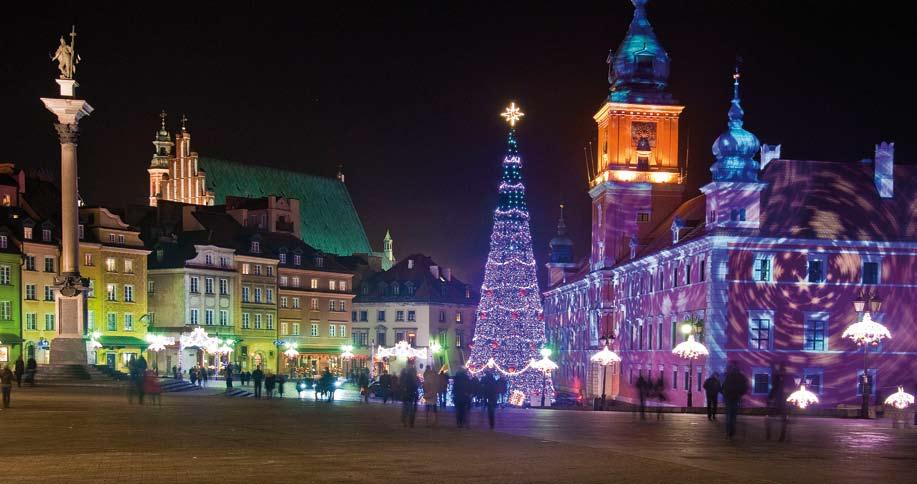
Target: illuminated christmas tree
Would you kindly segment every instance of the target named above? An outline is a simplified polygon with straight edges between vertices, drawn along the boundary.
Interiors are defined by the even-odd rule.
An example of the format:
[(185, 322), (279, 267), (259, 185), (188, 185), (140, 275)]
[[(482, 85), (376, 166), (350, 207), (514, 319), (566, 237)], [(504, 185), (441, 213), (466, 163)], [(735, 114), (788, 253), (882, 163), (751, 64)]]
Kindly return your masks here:
[(544, 381), (542, 372), (529, 366), (534, 361), (540, 359), (540, 351), (545, 342), (545, 327), (533, 253), (528, 211), (521, 171), (522, 165), (518, 150), (514, 126), (522, 114), (513, 103), (502, 116), (510, 123), (507, 152), (502, 164), (502, 178), (499, 187), (499, 201), (494, 216), (494, 222), (471, 353), (467, 366), (474, 375), (490, 367), (508, 379), (510, 395), (515, 389), (522, 392), (528, 397), (541, 395), (543, 383), (548, 402), (552, 401), (554, 393), (550, 378)]

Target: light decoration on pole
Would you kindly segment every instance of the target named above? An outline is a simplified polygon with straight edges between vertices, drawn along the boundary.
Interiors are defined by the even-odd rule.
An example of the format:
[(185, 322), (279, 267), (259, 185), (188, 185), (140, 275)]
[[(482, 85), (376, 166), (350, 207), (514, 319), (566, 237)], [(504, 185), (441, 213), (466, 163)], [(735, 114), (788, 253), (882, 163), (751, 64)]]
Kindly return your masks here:
[(148, 343), (149, 343), (148, 350), (157, 352), (164, 350), (168, 346), (175, 344), (175, 337), (153, 334), (147, 334), (145, 338)]
[(915, 403), (915, 396), (905, 392), (902, 386), (898, 386), (898, 391), (890, 395), (885, 399), (884, 403), (893, 407), (899, 410), (903, 410), (909, 406)]
[[(528, 397), (539, 393), (544, 382), (538, 371), (532, 371), (532, 362), (538, 360), (539, 350), (546, 343), (545, 326), (533, 252), (529, 217), (522, 174), (522, 164), (514, 127), (523, 114), (513, 102), (502, 115), (510, 125), (506, 153), (502, 162), (502, 174), (498, 189), (499, 200), (494, 215), (489, 254), (486, 263), (470, 357), (466, 360), (466, 366), (473, 375), (487, 368), (494, 368), (507, 378), (509, 395), (515, 390), (521, 391)], [(546, 392), (553, 401), (553, 385), (549, 380), (546, 385)]]
[(796, 406), (801, 409), (804, 409), (810, 405), (817, 404), (819, 401), (818, 397), (812, 392), (806, 389), (806, 386), (804, 382), (800, 383), (799, 379), (795, 380), (799, 386), (797, 390), (790, 394), (786, 401)]
[(285, 357), (292, 360), (299, 356), (299, 353), (294, 344), (289, 342), (285, 342), (286, 349), (283, 353)]
[(355, 357), (354, 353), (352, 351), (354, 346), (350, 345), (344, 345), (340, 348), (342, 349), (341, 357), (345, 359), (351, 359)]
[(391, 348), (385, 348), (380, 345), (375, 353), (375, 357), (379, 360), (386, 358), (408, 358), (406, 359), (416, 358), (427, 359), (427, 348), (412, 348), (407, 341), (401, 341)]
[(230, 354), (233, 350), (234, 341), (230, 339), (223, 340), (217, 337), (210, 337), (203, 328), (197, 327), (189, 333), (182, 334), (179, 338), (179, 344), (181, 349), (193, 347), (202, 349), (209, 353), (223, 355)]
[(870, 313), (866, 312), (861, 321), (852, 324), (846, 328), (842, 335), (843, 338), (852, 340), (858, 345), (876, 345), (883, 339), (891, 339), (890, 331), (883, 325), (873, 320)]
[[(551, 360), (550, 356), (552, 352), (549, 348), (543, 348), (539, 351), (543, 359), (536, 361), (532, 361), (528, 366), (542, 372), (541, 406), (544, 407), (546, 403), (547, 385), (548, 377), (552, 371), (558, 369), (558, 365)], [(548, 400), (549, 402), (553, 400), (553, 399)]]
[(90, 340), (88, 344), (88, 349), (91, 351), (96, 350), (102, 348), (102, 345), (99, 341), (102, 335), (102, 333), (98, 331), (95, 331), (90, 334)]
[(690, 360), (696, 359), (700, 357), (709, 355), (709, 352), (703, 344), (696, 341), (693, 334), (689, 334), (687, 340), (680, 343), (672, 350), (673, 354), (682, 358)]
[(622, 361), (619, 355), (610, 349), (606, 344), (603, 349), (590, 357), (590, 361), (598, 363), (604, 367), (613, 363)]

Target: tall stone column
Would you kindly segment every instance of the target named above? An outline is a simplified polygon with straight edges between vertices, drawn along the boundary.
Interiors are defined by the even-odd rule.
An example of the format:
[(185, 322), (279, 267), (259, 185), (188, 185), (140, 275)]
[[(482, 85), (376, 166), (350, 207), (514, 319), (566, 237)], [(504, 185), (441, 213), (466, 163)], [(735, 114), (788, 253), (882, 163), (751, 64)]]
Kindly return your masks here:
[(78, 123), (81, 118), (90, 114), (93, 109), (85, 100), (74, 99), (74, 89), (77, 85), (74, 79), (57, 79), (61, 94), (61, 98), (42, 98), (45, 107), (57, 117), (55, 125), (61, 147), (61, 246), (60, 276), (55, 277), (57, 334), (51, 345), (50, 361), (52, 365), (87, 364), (86, 343), (84, 339), (86, 315), (86, 287), (79, 273), (78, 204), (77, 173), (77, 146), (79, 130)]

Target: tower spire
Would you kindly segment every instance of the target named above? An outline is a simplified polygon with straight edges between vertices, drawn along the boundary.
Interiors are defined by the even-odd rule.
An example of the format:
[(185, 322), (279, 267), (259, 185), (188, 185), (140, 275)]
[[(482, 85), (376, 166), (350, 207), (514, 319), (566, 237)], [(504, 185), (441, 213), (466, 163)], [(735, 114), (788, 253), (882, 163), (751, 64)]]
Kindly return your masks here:
[(757, 174), (759, 166), (754, 157), (760, 147), (760, 143), (756, 136), (743, 128), (744, 120), (744, 111), (741, 106), (740, 97), (740, 80), (739, 59), (736, 64), (733, 76), (733, 95), (728, 113), (727, 130), (717, 138), (712, 147), (712, 151), (716, 161), (711, 168), (714, 181), (757, 181)]

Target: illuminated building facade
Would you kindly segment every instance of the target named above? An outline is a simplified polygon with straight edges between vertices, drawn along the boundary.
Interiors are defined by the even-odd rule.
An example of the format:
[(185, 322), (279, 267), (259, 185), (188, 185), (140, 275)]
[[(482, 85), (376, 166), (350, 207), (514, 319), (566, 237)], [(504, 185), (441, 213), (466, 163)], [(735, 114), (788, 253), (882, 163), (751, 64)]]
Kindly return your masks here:
[[(857, 318), (852, 302), (864, 291), (878, 294), (885, 302), (881, 312), (872, 316), (890, 329), (893, 338), (870, 350), (869, 371), (874, 394), (892, 394), (898, 385), (914, 385), (917, 340), (914, 336), (917, 262), (917, 228), (914, 224), (915, 184), (901, 182), (917, 177), (914, 166), (894, 166), (894, 144), (877, 144), (874, 161), (828, 162), (782, 159), (779, 146), (761, 146), (755, 136), (744, 129), (737, 73), (725, 132), (713, 144), (712, 181), (701, 188), (701, 194), (684, 200), (677, 151), (662, 140), (652, 141), (645, 134), (677, 131), (677, 107), (665, 92), (669, 59), (656, 40), (646, 18), (645, 0), (635, 0), (635, 17), (619, 50), (611, 57), (610, 97), (595, 117), (599, 127), (598, 170), (589, 190), (593, 200), (591, 254), (574, 267), (549, 268), (552, 287), (544, 293), (549, 339), (556, 348), (561, 369), (554, 374), (557, 388), (590, 397), (601, 395), (602, 367), (589, 361), (603, 335), (615, 336), (612, 347), (624, 360), (610, 368), (605, 392), (621, 401), (636, 402), (638, 377), (664, 380), (669, 405), (685, 406), (690, 388), (695, 406), (704, 405), (703, 380), (715, 371), (722, 375), (728, 361), (734, 361), (749, 379), (751, 405), (762, 405), (769, 391), (775, 366), (786, 365), (788, 393), (796, 378), (807, 380), (825, 408), (859, 404), (864, 351), (841, 335)], [(690, 375), (688, 362), (671, 354), (674, 346), (686, 338), (679, 328), (686, 319), (695, 321), (696, 339), (708, 347), (710, 356), (696, 361)], [(633, 122), (652, 123), (647, 114), (656, 110), (676, 117), (673, 123), (660, 113), (653, 129)], [(629, 137), (616, 134), (627, 124), (624, 118), (631, 115)], [(644, 106), (622, 109), (615, 105), (622, 102)]]

